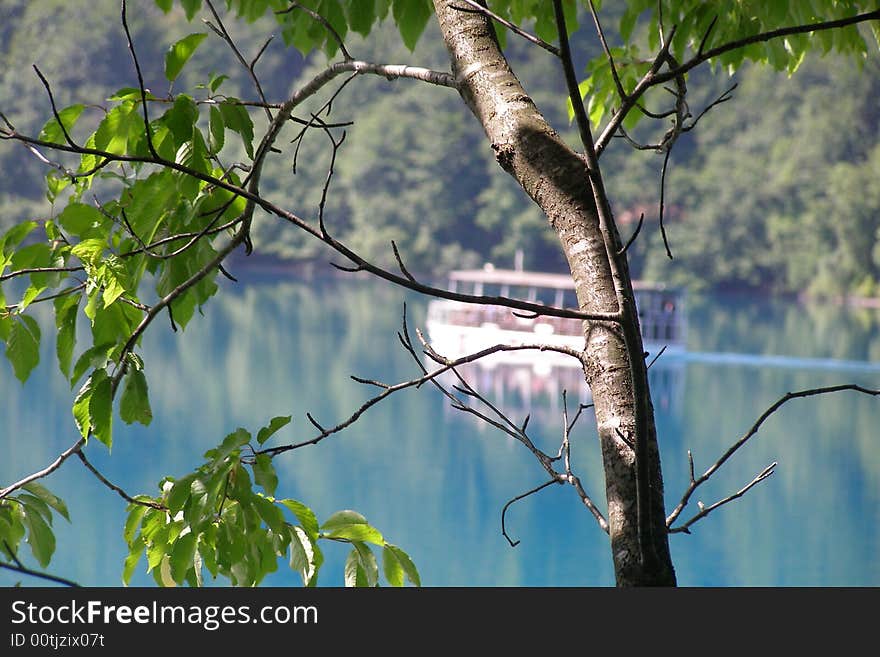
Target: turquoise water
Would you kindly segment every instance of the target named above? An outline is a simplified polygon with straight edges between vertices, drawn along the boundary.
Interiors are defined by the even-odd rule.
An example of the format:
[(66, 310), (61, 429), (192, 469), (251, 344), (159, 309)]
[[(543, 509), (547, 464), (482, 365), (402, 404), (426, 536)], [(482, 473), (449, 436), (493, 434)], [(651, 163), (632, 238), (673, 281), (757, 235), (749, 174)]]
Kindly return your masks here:
[[(416, 376), (419, 368), (397, 343), (404, 301), (412, 330), (423, 325), (427, 302), (375, 281), (309, 283), (254, 276), (248, 283), (231, 284), (181, 333), (160, 322), (146, 336), (143, 349), (154, 414), (150, 427), (128, 426), (116, 419), (113, 454), (95, 442), (86, 448), (90, 459), (109, 479), (130, 493), (154, 493), (163, 475), (181, 476), (199, 464), (203, 453), (240, 425), (254, 432), (274, 416), (293, 414), (293, 422), (275, 437), (282, 443), (314, 437), (306, 412), (326, 426), (346, 418), (376, 391), (351, 380), (350, 374), (392, 383)], [(471, 416), (454, 411), (436, 389), (402, 391), (372, 409), (345, 432), (276, 459), (280, 496), (302, 499), (324, 517), (339, 509), (354, 508), (412, 556), (427, 586), (604, 586), (614, 584), (608, 540), (570, 487), (552, 486), (509, 507), (505, 527), (520, 543), (512, 549), (501, 533), (501, 510), (508, 501), (546, 481), (544, 472), (525, 448)], [(770, 463), (778, 462), (776, 473), (742, 497), (670, 539), (679, 582), (687, 586), (878, 586), (880, 575), (880, 399), (846, 392), (789, 403), (696, 495), (682, 520), (694, 513), (697, 499), (709, 504), (738, 490)], [(698, 474), (710, 466), (771, 404), (788, 391), (845, 383), (880, 388), (880, 332), (876, 312), (724, 297), (690, 300), (688, 353), (679, 359), (663, 356), (651, 369), (668, 509), (674, 507), (688, 483), (687, 452), (692, 451)], [(69, 410), (73, 395), (57, 370), (52, 341), (44, 342), (42, 363), (23, 387), (5, 364), (0, 377), (0, 482), (5, 484), (45, 465), (77, 438)], [(86, 585), (118, 586), (126, 549), (121, 535), (125, 502), (103, 486), (74, 458), (43, 482), (67, 501), (73, 523), (55, 520), (59, 546), (50, 571)], [(476, 372), (485, 394), (520, 421), (530, 413), (529, 433), (538, 446), (555, 454), (562, 437), (561, 388), (567, 388), (570, 402), (587, 395), (575, 372), (548, 381), (527, 370), (510, 371)], [(594, 420), (586, 413), (572, 436), (572, 462), (588, 493), (602, 506), (603, 484)], [(345, 548), (328, 545), (321, 583), (341, 585)], [(268, 578), (267, 585), (299, 585), (299, 578), (283, 569)], [(0, 571), (1, 585), (42, 583)], [(142, 561), (133, 584), (153, 585)]]

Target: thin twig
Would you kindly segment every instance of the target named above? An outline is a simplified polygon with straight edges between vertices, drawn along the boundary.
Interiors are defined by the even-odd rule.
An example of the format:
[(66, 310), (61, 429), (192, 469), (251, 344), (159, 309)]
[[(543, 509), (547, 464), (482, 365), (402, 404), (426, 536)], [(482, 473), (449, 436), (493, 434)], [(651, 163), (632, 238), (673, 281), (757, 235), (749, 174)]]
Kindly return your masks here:
[(665, 153), (661, 171), (660, 190), (659, 213), (659, 224), (662, 238), (666, 253), (669, 259), (673, 259), (667, 236), (664, 222), (665, 192), (665, 182), (668, 163), (672, 148), (668, 148)]
[(462, 7), (453, 7), (453, 9), (464, 12), (472, 12), (482, 14), (496, 21), (515, 34), (536, 45), (556, 56), (560, 56), (559, 48), (551, 44), (536, 36), (531, 34), (493, 12), (486, 7), (473, 0), (459, 0), (469, 5), (470, 9)]
[(345, 61), (353, 61), (352, 57), (346, 48), (344, 42), (339, 34), (326, 18), (317, 12), (309, 8), (304, 6), (298, 2), (292, 2), (290, 7), (286, 9), (276, 11), (275, 14), (280, 15), (286, 14), (298, 9), (306, 13), (312, 18), (319, 23), (332, 35), (344, 57)]
[(726, 53), (753, 44), (798, 34), (806, 34), (845, 27), (873, 20), (880, 20), (880, 8), (871, 11), (844, 18), (776, 29), (767, 31), (725, 43), (709, 50), (700, 50), (689, 60), (672, 68), (664, 73), (660, 73), (660, 67), (667, 61), (669, 47), (672, 41), (676, 27), (674, 26), (649, 70), (642, 78), (630, 94), (628, 98), (614, 114), (600, 136), (596, 139), (596, 152), (600, 155), (627, 115), (646, 91), (654, 86), (660, 85), (684, 75), (702, 63)]
[(77, 144), (72, 139), (58, 112), (54, 96), (49, 83), (35, 63), (33, 68), (47, 92), (49, 98), (52, 111), (54, 117), (59, 126), (66, 141), (72, 148), (77, 148)]
[(638, 222), (637, 226), (634, 232), (625, 245), (618, 251), (618, 255), (621, 256), (627, 252), (629, 248), (634, 242), (638, 235), (642, 227), (644, 220), (644, 213), (641, 213)]
[(218, 24), (217, 28), (205, 19), (204, 23), (210, 28), (228, 44), (237, 59), (247, 72), (256, 89), (258, 95), (264, 105), (264, 110), (268, 119), (271, 123), (273, 117), (269, 109), (267, 100), (258, 77), (255, 72), (255, 66), (257, 61), (271, 40), (267, 40), (257, 55), (250, 64), (246, 60), (225, 27), (221, 18), (215, 8), (211, 0), (205, 0), (208, 7)]
[(844, 391), (853, 391), (872, 396), (880, 396), (880, 390), (871, 389), (855, 384), (843, 384), (841, 385), (831, 386), (786, 393), (766, 410), (762, 414), (744, 435), (739, 439), (708, 469), (698, 478), (694, 478), (693, 472), (692, 457), (689, 451), (689, 460), (691, 464), (691, 481), (684, 493), (679, 503), (667, 518), (666, 524), (669, 528), (679, 516), (688, 503), (695, 490), (704, 483), (723, 466), (725, 462), (753, 437), (757, 434), (764, 422), (790, 400)]
[(82, 586), (71, 580), (61, 577), (41, 572), (25, 567), (12, 550), (4, 539), (3, 544), (9, 556), (15, 565), (12, 565), (0, 562), (0, 567), (11, 571), (65, 585), (69, 587), (78, 588)]
[(602, 47), (610, 66), (610, 70), (621, 101), (626, 101), (628, 96), (621, 82), (612, 53), (609, 47), (593, 0), (589, 0), (589, 7)]
[(148, 111), (147, 95), (144, 80), (138, 59), (136, 53), (132, 36), (127, 21), (127, 5), (126, 0), (122, 0), (121, 19), (124, 31), (126, 35), (128, 48), (135, 67), (139, 90), (141, 96), (142, 108), (145, 124), (145, 135), (149, 151), (152, 156), (157, 159), (161, 159), (154, 145), (150, 128), (150, 123)]
[(507, 540), (511, 547), (516, 547), (520, 542), (519, 540), (513, 541), (510, 537), (506, 530), (505, 521), (506, 512), (512, 504), (540, 491), (553, 484), (559, 484), (564, 483), (555, 478), (554, 478), (529, 491), (515, 497), (507, 502), (504, 506), (501, 513), (501, 520), (502, 534)]
[(697, 503), (699, 510), (694, 516), (680, 526), (668, 528), (669, 533), (691, 533), (690, 528), (693, 524), (702, 519), (714, 510), (741, 497), (753, 487), (774, 473), (777, 463), (775, 462), (766, 467), (747, 484), (736, 492), (708, 506), (703, 505), (701, 501)]
[(99, 481), (111, 490), (115, 492), (126, 501), (131, 504), (135, 504), (160, 510), (167, 510), (167, 507), (156, 502), (139, 500), (130, 496), (121, 488), (111, 482), (101, 473), (94, 466), (87, 458), (81, 449), (77, 455), (83, 464)]

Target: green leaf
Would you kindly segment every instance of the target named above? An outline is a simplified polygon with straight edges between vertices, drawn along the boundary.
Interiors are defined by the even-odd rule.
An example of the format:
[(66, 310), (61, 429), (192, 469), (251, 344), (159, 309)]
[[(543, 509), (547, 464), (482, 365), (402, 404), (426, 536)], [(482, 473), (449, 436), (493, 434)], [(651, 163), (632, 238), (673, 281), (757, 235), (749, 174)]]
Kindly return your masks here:
[(35, 221), (26, 221), (15, 225), (6, 232), (0, 240), (0, 245), (2, 245), (2, 255), (9, 256), (18, 244), (28, 236), (39, 224)]
[(141, 504), (129, 504), (129, 512), (124, 525), (123, 537), (128, 545), (131, 546), (142, 520), (148, 509), (147, 507)]
[(629, 40), (638, 18), (639, 12), (632, 9), (633, 8), (628, 8), (623, 14), (620, 20), (619, 29), (622, 41), (626, 44)]
[(386, 543), (383, 549), (391, 552), (403, 569), (406, 576), (413, 585), (417, 586), (421, 586), (420, 577), (416, 567), (407, 553), (400, 548), (394, 545)]
[(70, 294), (57, 298), (54, 302), (56, 316), (55, 321), (57, 330), (56, 345), (56, 353), (60, 370), (69, 379), (73, 353), (76, 340), (76, 327), (80, 294)]
[(16, 271), (29, 268), (49, 266), (51, 257), (51, 248), (46, 242), (39, 242), (20, 248), (12, 255), (11, 262), (12, 269)]
[[(122, 87), (107, 99), (110, 101), (126, 101), (124, 100), (140, 101), (142, 97), (141, 89), (138, 87)], [(145, 96), (147, 99), (156, 100), (156, 96), (147, 90), (145, 90)]]
[(173, 6), (173, 0), (155, 0), (158, 7), (166, 14), (170, 12)]
[(340, 538), (355, 541), (367, 541), (380, 545), (384, 545), (384, 540), (380, 532), (368, 524), (365, 518), (358, 513), (350, 510), (345, 510), (334, 513), (321, 527), (328, 538)]
[(81, 104), (74, 104), (59, 111), (58, 114), (61, 120), (61, 124), (54, 118), (47, 122), (39, 134), (38, 139), (52, 143), (65, 144), (67, 143), (60, 125), (62, 124), (69, 134), (77, 120), (83, 111), (85, 106)]
[(33, 555), (39, 564), (44, 568), (49, 564), (54, 553), (56, 545), (55, 536), (50, 527), (39, 513), (33, 513), (26, 510), (25, 517), (25, 524), (28, 529), (28, 536), (27, 541), (29, 544)]
[(292, 416), (278, 416), (271, 419), (269, 425), (262, 428), (258, 431), (257, 438), (257, 442), (261, 445), (270, 437), (280, 429), (290, 423)]
[(225, 80), (230, 78), (226, 75), (218, 75), (212, 74), (208, 85), (212, 93), (215, 93)]
[(366, 524), (353, 524), (339, 527), (338, 527), (324, 534), (327, 538), (342, 539), (359, 542), (364, 541), (380, 545), (384, 545), (384, 539), (381, 533), (375, 528)]
[(119, 257), (114, 254), (110, 254), (103, 260), (103, 264), (99, 267), (96, 273), (96, 277), (102, 286), (103, 290), (102, 298), (104, 309), (109, 306), (124, 293), (129, 286), (127, 272), (124, 264)]
[(395, 22), (399, 29), (405, 45), (412, 52), (415, 48), (416, 44), (432, 14), (432, 10), (427, 0), (394, 0), (392, 11)]
[(272, 458), (267, 454), (258, 454), (253, 465), (255, 482), (265, 490), (266, 494), (272, 496), (277, 488), (278, 478), (272, 463)]
[(52, 526), (52, 512), (48, 505), (40, 498), (28, 493), (22, 493), (17, 498), (20, 503), (24, 506), (26, 513), (32, 513), (40, 515), (44, 519), (48, 525)]
[(105, 367), (108, 361), (110, 351), (115, 347), (115, 342), (105, 342), (95, 345), (84, 352), (77, 360), (74, 366), (72, 376), (70, 380), (71, 388), (75, 385), (88, 370), (94, 368), (101, 368)]
[(346, 587), (374, 587), (378, 585), (378, 565), (372, 551), (362, 543), (354, 543), (353, 547), (346, 560), (344, 568), (344, 582)]
[(368, 524), (366, 518), (358, 512), (351, 510), (341, 510), (333, 514), (319, 527), (324, 530), (331, 530), (338, 527), (354, 524)]
[(375, 0), (356, 0), (348, 2), (346, 6), (348, 23), (352, 30), (364, 36), (369, 34), (376, 19), (376, 13)]
[(140, 121), (140, 127), (143, 128), (143, 122), (140, 116), (134, 111), (135, 101), (125, 101), (110, 110), (99, 125), (94, 135), (94, 145), (96, 149), (123, 156), (126, 152), (133, 121), (136, 128)]
[(143, 554), (144, 548), (142, 540), (138, 536), (138, 540), (133, 541), (130, 545), (129, 553), (124, 562), (122, 577), (123, 585), (128, 586), (135, 569)]
[(38, 482), (30, 482), (22, 487), (35, 496), (42, 500), (48, 505), (54, 509), (67, 520), (70, 521), (70, 519), (67, 507), (63, 500), (52, 493), (46, 488)]
[(107, 245), (105, 239), (95, 238), (89, 238), (78, 243), (71, 248), (71, 253), (78, 258), (85, 264), (96, 266), (101, 262), (103, 252)]
[(129, 369), (125, 376), (125, 380), (120, 401), (120, 418), (128, 424), (137, 422), (145, 426), (149, 425), (153, 417), (149, 401), (148, 386), (144, 371), (137, 369)]
[(197, 542), (197, 537), (191, 531), (187, 534), (180, 536), (173, 546), (170, 556), (171, 574), (174, 581), (180, 583), (183, 581), (187, 572), (194, 564)]
[(356, 549), (353, 548), (347, 558), (344, 567), (344, 585), (347, 587), (361, 587), (366, 586), (366, 576), (361, 565), (359, 555)]
[(39, 513), (31, 512), (26, 507), (24, 517), (24, 523), (28, 531), (28, 536), (27, 541), (35, 558), (40, 565), (44, 568), (49, 565), (55, 550), (55, 535), (50, 527)]
[(394, 587), (402, 587), (404, 584), (404, 570), (400, 562), (394, 552), (390, 549), (388, 545), (385, 545), (382, 552), (383, 570), (385, 577), (389, 584)]
[(160, 172), (155, 172), (146, 178), (138, 181), (124, 191), (120, 199), (121, 210), (125, 211), (129, 223), (135, 234), (143, 241), (148, 243), (152, 241), (168, 212), (175, 207), (178, 201), (171, 171), (166, 169)]
[(174, 81), (179, 75), (184, 66), (204, 39), (207, 37), (207, 33), (193, 33), (172, 44), (166, 53), (165, 58), (165, 76), (170, 81)]
[(260, 495), (254, 495), (252, 498), (253, 505), (259, 516), (274, 533), (280, 534), (285, 530), (285, 524), (284, 517), (280, 508), (271, 501)]
[(174, 482), (168, 494), (166, 503), (171, 514), (175, 514), (183, 508), (187, 500), (191, 496), (192, 484), (198, 475), (195, 473), (190, 473)]
[[(366, 586), (375, 587), (378, 585), (378, 579), (379, 569), (376, 557), (370, 548), (364, 543), (358, 541), (352, 543), (358, 555), (358, 559), (366, 580)], [(363, 586), (359, 582), (358, 586)]]
[(103, 232), (102, 225), (109, 220), (94, 207), (82, 203), (72, 202), (67, 205), (57, 218), (58, 223), (63, 227), (67, 234), (85, 239), (91, 237), (96, 237)]
[(202, 0), (180, 0), (181, 4), (185, 11), (187, 19), (191, 20), (200, 9), (202, 4)]
[(39, 345), (41, 335), (39, 325), (32, 317), (25, 315), (19, 315), (16, 321), (12, 323), (7, 341), (5, 355), (12, 365), (16, 377), (24, 384), (30, 374), (39, 362)]
[(91, 430), (95, 437), (109, 448), (112, 447), (112, 382), (104, 369), (99, 369), (92, 374), (92, 391), (89, 403), (89, 411)]
[(289, 562), (291, 569), (299, 573), (303, 580), (304, 585), (311, 586), (315, 581), (317, 570), (316, 556), (317, 554), (316, 547), (302, 528), (295, 526), (289, 526), (290, 540), (290, 558)]
[(235, 132), (241, 136), (246, 151), (249, 157), (254, 158), (253, 146), (254, 132), (253, 123), (247, 110), (244, 106), (239, 103), (238, 99), (230, 98), (218, 105), (224, 122), (227, 128)]
[(209, 120), (209, 126), (211, 138), (211, 146), (210, 151), (213, 155), (217, 153), (223, 148), (225, 141), (225, 127), (220, 110), (216, 107), (212, 106), (210, 109)]
[(298, 501), (291, 499), (284, 499), (279, 502), (294, 513), (306, 533), (313, 541), (317, 540), (319, 528), (319, 524), (313, 512), (310, 508)]
[(185, 94), (179, 94), (175, 99), (171, 108), (163, 115), (162, 120), (169, 129), (177, 147), (191, 139), (194, 126), (198, 120), (199, 116), (199, 110), (194, 100), (189, 96)]
[(91, 427), (91, 419), (89, 411), (89, 405), (93, 391), (92, 382), (92, 377), (90, 376), (79, 390), (72, 407), (72, 411), (76, 425), (81, 435), (84, 439), (88, 439)]

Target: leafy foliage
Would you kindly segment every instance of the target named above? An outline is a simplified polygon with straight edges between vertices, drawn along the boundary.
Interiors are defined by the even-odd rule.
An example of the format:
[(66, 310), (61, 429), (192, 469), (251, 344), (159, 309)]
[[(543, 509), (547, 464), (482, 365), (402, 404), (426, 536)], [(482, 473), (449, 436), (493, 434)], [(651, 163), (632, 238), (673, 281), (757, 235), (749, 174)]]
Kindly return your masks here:
[[(123, 571), (123, 582), (128, 584), (141, 557), (146, 554), (148, 570), (160, 585), (202, 585), (205, 571), (213, 578), (223, 576), (236, 586), (254, 586), (277, 568), (279, 559), (286, 558), (291, 569), (300, 575), (305, 586), (315, 586), (324, 559), (319, 540), (350, 544), (354, 558), (350, 557), (345, 568), (345, 584), (351, 586), (377, 586), (379, 582), (377, 560), (369, 543), (384, 550), (386, 581), (393, 586), (403, 586), (405, 578), (415, 585), (421, 584), (418, 573), (405, 551), (390, 543), (358, 513), (349, 510), (336, 512), (320, 525), (312, 510), (297, 500), (274, 498), (278, 478), (268, 456), (254, 451), (252, 434), (241, 428), (227, 436), (219, 446), (205, 453), (206, 462), (195, 471), (183, 477), (161, 481), (162, 494), (155, 498), (140, 496), (129, 507), (124, 536), (129, 548)], [(290, 417), (277, 417), (257, 433), (258, 444), (289, 422)], [(253, 484), (262, 487), (263, 493), (254, 491)]]
[(34, 558), (41, 567), (47, 567), (56, 549), (56, 542), (52, 526), (55, 512), (70, 521), (69, 513), (64, 502), (39, 483), (31, 482), (24, 486), (21, 493), (0, 500), (0, 544), (4, 561), (17, 557), (22, 541), (27, 543)]

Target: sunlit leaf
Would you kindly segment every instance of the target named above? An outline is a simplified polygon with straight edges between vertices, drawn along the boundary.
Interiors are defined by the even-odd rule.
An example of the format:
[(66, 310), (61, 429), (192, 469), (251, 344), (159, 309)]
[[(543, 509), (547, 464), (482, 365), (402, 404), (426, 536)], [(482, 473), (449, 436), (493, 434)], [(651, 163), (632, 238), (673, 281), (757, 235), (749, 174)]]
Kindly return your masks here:
[(57, 218), (58, 222), (69, 236), (74, 236), (83, 239), (94, 237), (102, 233), (102, 225), (111, 221), (100, 213), (95, 207), (77, 202), (72, 202), (67, 205)]
[(69, 513), (66, 505), (63, 500), (52, 493), (44, 486), (38, 482), (31, 482), (24, 485), (23, 488), (44, 501), (46, 504), (54, 509), (67, 520), (70, 521)]
[(143, 541), (139, 538), (130, 543), (129, 553), (124, 561), (122, 576), (122, 581), (125, 586), (128, 586), (135, 569), (143, 554), (144, 548)]
[(165, 76), (170, 81), (174, 81), (179, 75), (184, 66), (204, 39), (207, 37), (207, 33), (193, 33), (181, 39), (172, 45), (165, 54)]
[(167, 497), (166, 503), (171, 514), (175, 514), (182, 509), (187, 499), (190, 497), (192, 484), (197, 476), (197, 473), (191, 473), (175, 481), (170, 490)]
[(368, 524), (366, 518), (358, 512), (351, 510), (342, 510), (334, 513), (320, 526), (321, 530), (330, 530), (342, 526), (346, 526), (354, 524)]
[(184, 535), (180, 536), (174, 545), (170, 555), (170, 559), (171, 575), (173, 580), (178, 583), (182, 583), (188, 570), (193, 567), (197, 543), (197, 537), (191, 532)]
[(105, 342), (93, 346), (86, 350), (76, 361), (70, 381), (72, 388), (88, 370), (94, 368), (102, 368), (107, 364), (110, 350), (115, 347), (115, 343), (109, 342)]
[(257, 434), (257, 442), (261, 445), (276, 432), (288, 424), (291, 420), (291, 416), (278, 416), (271, 419), (269, 425), (260, 429)]
[(414, 586), (421, 586), (420, 576), (415, 565), (407, 553), (396, 545), (386, 544), (383, 549), (392, 553), (402, 568), (407, 578)]
[(279, 502), (293, 512), (301, 524), (303, 529), (313, 541), (317, 540), (319, 528), (319, 524), (315, 515), (310, 508), (298, 501), (291, 499), (284, 499)]
[(123, 536), (127, 544), (131, 544), (135, 536), (148, 509), (147, 507), (141, 504), (130, 504), (128, 514), (124, 525)]
[(394, 552), (386, 544), (382, 550), (383, 572), (386, 579), (391, 586), (400, 587), (404, 586), (404, 570), (400, 562)]
[[(378, 585), (378, 578), (379, 570), (378, 563), (374, 554), (367, 544), (355, 540), (352, 544), (357, 556), (359, 566), (357, 574), (356, 586), (363, 586), (374, 587)], [(346, 568), (346, 575), (348, 572), (348, 568)]]
[(61, 125), (63, 125), (69, 135), (73, 127), (79, 117), (84, 110), (85, 106), (81, 104), (75, 104), (60, 110), (58, 114), (61, 119), (61, 124), (54, 118), (47, 122), (39, 134), (38, 139), (52, 143), (67, 144)]

